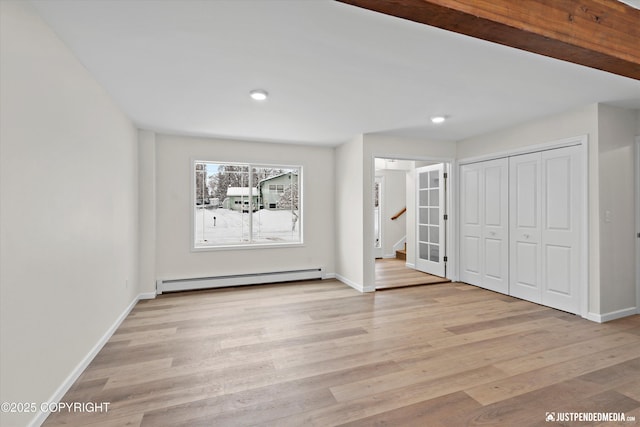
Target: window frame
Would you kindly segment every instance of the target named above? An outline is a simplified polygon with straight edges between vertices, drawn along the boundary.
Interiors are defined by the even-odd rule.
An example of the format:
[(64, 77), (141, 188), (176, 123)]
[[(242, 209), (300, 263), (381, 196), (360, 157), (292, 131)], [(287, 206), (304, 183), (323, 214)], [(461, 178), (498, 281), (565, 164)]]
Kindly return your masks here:
[[(275, 164), (260, 162), (252, 162), (205, 160), (192, 158), (190, 162), (191, 185), (190, 210), (190, 251), (193, 252), (256, 249), (281, 248), (300, 247), (304, 246), (304, 194), (303, 165), (285, 164)], [(265, 168), (296, 169), (298, 177), (298, 231), (299, 239), (296, 241), (278, 242), (250, 242), (224, 243), (215, 245), (201, 246), (196, 244), (196, 213), (199, 206), (196, 206), (196, 195), (197, 181), (196, 165), (202, 163), (237, 166), (247, 166), (249, 171), (249, 185), (253, 185), (251, 172), (253, 168)], [(253, 231), (250, 227), (249, 234), (253, 238)]]

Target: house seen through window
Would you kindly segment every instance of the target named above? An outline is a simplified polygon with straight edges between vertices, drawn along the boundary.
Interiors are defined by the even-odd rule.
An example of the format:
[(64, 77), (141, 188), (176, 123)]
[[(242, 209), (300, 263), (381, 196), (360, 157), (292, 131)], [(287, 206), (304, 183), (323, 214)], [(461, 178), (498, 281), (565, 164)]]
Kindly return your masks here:
[(297, 166), (273, 166), (239, 163), (196, 161), (193, 168), (194, 178), (194, 248), (209, 248), (245, 245), (293, 244), (302, 243), (301, 184), (302, 168)]

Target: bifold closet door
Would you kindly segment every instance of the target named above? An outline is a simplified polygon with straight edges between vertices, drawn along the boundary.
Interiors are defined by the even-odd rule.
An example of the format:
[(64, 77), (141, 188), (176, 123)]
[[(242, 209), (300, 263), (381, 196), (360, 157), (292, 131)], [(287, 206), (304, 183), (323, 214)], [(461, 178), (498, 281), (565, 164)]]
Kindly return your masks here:
[(510, 277), (509, 294), (516, 297), (539, 303), (542, 299), (541, 279), (542, 275), (541, 246), (541, 153), (513, 156), (509, 160), (510, 188), (509, 192), (510, 216)]
[(510, 180), (509, 202), (510, 206), (510, 273), (509, 291), (510, 295), (573, 313), (579, 313), (579, 302), (581, 243), (580, 231), (582, 226), (582, 191), (580, 149), (574, 146), (513, 157), (509, 158)]
[(460, 273), (461, 281), (499, 292), (508, 293), (509, 288), (508, 271), (509, 256), (508, 223), (508, 159), (504, 158), (461, 166), (461, 224)]
[(580, 313), (580, 306), (581, 262), (581, 238), (582, 222), (585, 215), (583, 211), (583, 189), (581, 151), (579, 147), (575, 146), (555, 150), (543, 151), (541, 155), (542, 189), (541, 194), (542, 227), (541, 231), (542, 283), (542, 304), (573, 313)]

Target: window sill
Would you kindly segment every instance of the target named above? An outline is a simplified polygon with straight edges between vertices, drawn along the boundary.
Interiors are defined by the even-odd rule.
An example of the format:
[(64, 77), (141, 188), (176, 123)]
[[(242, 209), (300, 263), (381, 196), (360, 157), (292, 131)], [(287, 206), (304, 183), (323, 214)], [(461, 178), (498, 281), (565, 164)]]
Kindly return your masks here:
[(243, 250), (266, 249), (291, 248), (300, 248), (305, 246), (303, 242), (297, 243), (276, 243), (254, 244), (236, 244), (220, 246), (191, 246), (191, 252), (198, 252), (221, 251)]

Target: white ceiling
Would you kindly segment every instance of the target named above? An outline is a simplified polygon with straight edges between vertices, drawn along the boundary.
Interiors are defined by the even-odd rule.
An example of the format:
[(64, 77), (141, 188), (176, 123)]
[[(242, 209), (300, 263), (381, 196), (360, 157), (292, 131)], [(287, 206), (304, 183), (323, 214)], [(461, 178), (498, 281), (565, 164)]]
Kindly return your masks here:
[(625, 3), (637, 9), (640, 9), (640, 0), (618, 0), (621, 1), (623, 3)]
[[(33, 0), (34, 7), (123, 110), (140, 127), (163, 132), (257, 140), (335, 145), (361, 133), (381, 132), (437, 140), (458, 140), (598, 101), (640, 110), (640, 81), (630, 79), (487, 42), (327, 0), (216, 0), (120, 0)], [(250, 89), (265, 88), (270, 94), (268, 101), (259, 104), (248, 97)], [(446, 113), (451, 118), (443, 125), (431, 125), (429, 116)]]

